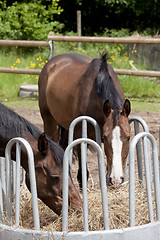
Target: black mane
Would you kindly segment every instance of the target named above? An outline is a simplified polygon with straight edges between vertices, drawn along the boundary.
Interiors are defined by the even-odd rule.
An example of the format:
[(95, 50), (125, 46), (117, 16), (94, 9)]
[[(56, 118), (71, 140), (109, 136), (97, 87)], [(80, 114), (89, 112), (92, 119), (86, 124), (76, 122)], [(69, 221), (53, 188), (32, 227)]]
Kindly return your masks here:
[(13, 111), (7, 107), (0, 103), (0, 134), (2, 137), (10, 139), (14, 137), (24, 137), (25, 130), (26, 131), (28, 131), (34, 138), (38, 139), (38, 138), (41, 133), (41, 132), (38, 128), (28, 121)]
[[(38, 128), (27, 120), (16, 113), (7, 107), (0, 103), (0, 144), (2, 141), (6, 144), (10, 139), (17, 137), (24, 137), (25, 132), (27, 132), (31, 134), (37, 141), (39, 137), (42, 133)], [(53, 154), (55, 160), (58, 165), (62, 165), (63, 161), (63, 151), (58, 144), (54, 142), (47, 137), (49, 144), (49, 146)]]
[(100, 59), (100, 66), (98, 71), (96, 77), (95, 81), (97, 94), (100, 96), (103, 102), (103, 103), (108, 99), (111, 105), (112, 109), (121, 109), (122, 111), (123, 106), (123, 102), (118, 92), (115, 87), (112, 77), (109, 74), (108, 70), (107, 61), (106, 59), (107, 53), (106, 53), (102, 55)]

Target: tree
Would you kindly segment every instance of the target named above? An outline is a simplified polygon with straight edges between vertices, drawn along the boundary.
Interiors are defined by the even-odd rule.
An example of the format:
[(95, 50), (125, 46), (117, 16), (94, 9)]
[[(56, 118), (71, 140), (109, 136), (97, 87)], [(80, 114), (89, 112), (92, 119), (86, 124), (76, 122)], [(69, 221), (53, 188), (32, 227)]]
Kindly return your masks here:
[(62, 11), (61, 7), (58, 4), (58, 0), (47, 0), (48, 5), (43, 5), (41, 0), (36, 1), (27, 3), (23, 2), (23, 3), (14, 2), (11, 6), (7, 6), (7, 1), (1, 2), (0, 3), (2, 7), (0, 10), (0, 38), (3, 39), (37, 40), (46, 40), (48, 35), (50, 31), (61, 31), (62, 26), (59, 22), (54, 20), (54, 15), (59, 15)]
[(111, 29), (116, 29), (127, 28), (131, 31), (144, 31), (149, 28), (148, 33), (154, 34), (159, 29), (160, 23), (160, 1), (158, 0), (106, 0), (60, 0), (60, 5), (64, 10), (60, 18), (56, 15), (56, 19), (61, 20), (65, 25), (64, 31), (76, 31), (76, 11), (81, 9), (82, 21), (82, 35), (92, 35), (95, 33), (103, 33), (106, 28)]

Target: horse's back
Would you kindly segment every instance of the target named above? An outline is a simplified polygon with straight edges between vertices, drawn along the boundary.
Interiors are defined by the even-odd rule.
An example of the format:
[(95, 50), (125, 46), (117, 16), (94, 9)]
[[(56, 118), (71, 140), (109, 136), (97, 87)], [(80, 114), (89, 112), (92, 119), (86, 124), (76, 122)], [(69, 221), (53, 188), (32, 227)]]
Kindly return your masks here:
[(54, 71), (54, 72), (65, 67), (66, 66), (71, 65), (75, 65), (79, 66), (80, 65), (84, 66), (84, 64), (88, 64), (91, 60), (87, 57), (79, 54), (61, 54), (54, 57), (50, 60), (48, 62), (42, 70), (43, 73), (43, 71), (49, 75), (50, 74)]
[(64, 72), (66, 73), (67, 72), (67, 78), (69, 74), (73, 75), (73, 72), (80, 72), (77, 70), (82, 70), (87, 68), (87, 64), (91, 61), (88, 57), (78, 54), (61, 54), (54, 57), (50, 60), (48, 62), (44, 67), (41, 72), (39, 80), (39, 88), (41, 88), (41, 86), (45, 84), (45, 86), (43, 86), (43, 90), (46, 85), (47, 88), (47, 84), (49, 84), (54, 81), (55, 77), (60, 75), (63, 76), (59, 81), (64, 79), (66, 76), (66, 74), (64, 74)]

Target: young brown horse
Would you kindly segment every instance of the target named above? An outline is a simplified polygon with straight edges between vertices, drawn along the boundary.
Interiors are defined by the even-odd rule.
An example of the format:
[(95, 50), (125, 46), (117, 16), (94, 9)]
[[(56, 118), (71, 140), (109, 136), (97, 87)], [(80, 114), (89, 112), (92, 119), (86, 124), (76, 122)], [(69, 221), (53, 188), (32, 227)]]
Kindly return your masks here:
[[(91, 61), (88, 57), (76, 54), (63, 54), (54, 57), (44, 66), (39, 78), (39, 104), (40, 110), (44, 123), (44, 131), (55, 140), (57, 139), (57, 123), (67, 130), (72, 120), (81, 115), (86, 115), (95, 119), (98, 123), (101, 129), (102, 139), (104, 142), (104, 147), (107, 158), (107, 168), (108, 172), (107, 177), (107, 181), (116, 186), (122, 183), (123, 179), (123, 171), (128, 153), (129, 149), (130, 129), (128, 121), (128, 116), (130, 113), (130, 104), (129, 100), (125, 99), (120, 83), (112, 67), (106, 63), (106, 53), (100, 58), (96, 58)], [(81, 177), (81, 167), (80, 152), (79, 154), (79, 169), (77, 177), (81, 187), (82, 186)], [(92, 127), (88, 132), (88, 137), (93, 138), (94, 139)], [(76, 131), (76, 137), (80, 137), (79, 128)]]
[[(8, 108), (1, 104), (0, 105), (0, 156), (5, 157), (5, 146), (9, 140), (15, 137), (22, 137), (28, 141), (32, 148), (34, 156), (35, 166), (36, 179), (37, 183), (37, 189), (38, 197), (49, 207), (56, 213), (59, 214), (61, 213), (62, 205), (62, 178), (63, 158), (64, 152), (59, 145), (55, 143), (43, 134), (41, 131), (28, 121), (17, 114)], [(82, 201), (72, 181), (71, 177), (69, 177), (69, 200), (71, 207), (78, 209), (82, 206)], [(26, 182), (29, 189), (29, 181), (28, 166), (27, 155), (26, 151), (22, 148), (21, 166), (26, 170)], [(15, 160), (15, 148), (12, 148), (12, 159)]]

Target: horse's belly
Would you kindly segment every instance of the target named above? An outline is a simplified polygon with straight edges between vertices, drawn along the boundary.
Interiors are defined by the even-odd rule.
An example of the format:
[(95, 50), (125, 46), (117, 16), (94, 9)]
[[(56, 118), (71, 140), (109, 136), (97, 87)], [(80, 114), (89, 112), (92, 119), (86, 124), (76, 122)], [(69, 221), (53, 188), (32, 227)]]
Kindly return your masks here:
[(59, 124), (66, 129), (68, 129), (70, 124), (74, 118), (77, 118), (76, 117), (76, 116), (74, 117), (74, 116), (73, 112), (72, 112), (67, 109), (68, 107), (67, 105), (65, 108), (65, 104), (66, 103), (62, 104), (58, 101), (54, 99), (53, 99), (48, 106), (53, 117), (56, 121)]

